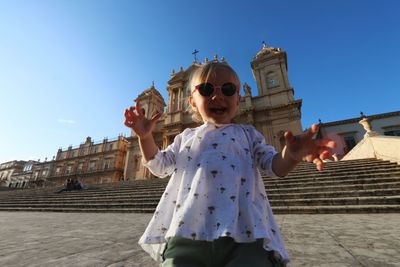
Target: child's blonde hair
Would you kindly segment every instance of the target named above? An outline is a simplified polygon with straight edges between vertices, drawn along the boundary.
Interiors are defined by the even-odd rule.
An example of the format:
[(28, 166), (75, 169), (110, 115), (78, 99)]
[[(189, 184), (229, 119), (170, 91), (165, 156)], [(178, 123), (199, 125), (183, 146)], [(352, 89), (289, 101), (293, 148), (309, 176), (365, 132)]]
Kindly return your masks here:
[[(192, 71), (189, 77), (187, 84), (187, 91), (192, 95), (192, 88), (194, 87), (193, 82), (199, 80), (205, 82), (207, 82), (211, 74), (217, 69), (224, 69), (231, 73), (238, 82), (239, 84), (239, 91), (240, 89), (240, 81), (239, 77), (233, 68), (229, 64), (224, 61), (221, 62), (216, 60), (211, 61), (201, 65), (196, 69)], [(193, 109), (193, 108), (189, 103), (189, 111), (192, 115), (192, 119), (197, 122), (201, 123), (203, 120), (199, 112)]]

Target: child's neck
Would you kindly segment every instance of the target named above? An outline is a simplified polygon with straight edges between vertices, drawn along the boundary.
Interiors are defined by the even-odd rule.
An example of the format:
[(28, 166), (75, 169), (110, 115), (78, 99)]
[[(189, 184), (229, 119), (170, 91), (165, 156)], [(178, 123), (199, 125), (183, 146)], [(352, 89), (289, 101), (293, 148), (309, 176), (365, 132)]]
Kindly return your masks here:
[(205, 124), (209, 124), (213, 125), (217, 128), (219, 128), (223, 127), (232, 123), (233, 122), (225, 123), (216, 123), (207, 121), (203, 123)]

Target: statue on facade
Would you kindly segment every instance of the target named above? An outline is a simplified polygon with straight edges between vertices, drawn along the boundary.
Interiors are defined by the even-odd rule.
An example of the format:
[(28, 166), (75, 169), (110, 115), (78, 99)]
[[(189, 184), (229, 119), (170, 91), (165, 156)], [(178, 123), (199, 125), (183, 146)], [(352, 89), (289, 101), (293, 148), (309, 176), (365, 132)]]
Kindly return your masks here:
[(246, 83), (243, 84), (243, 89), (245, 93), (245, 96), (252, 96), (251, 91), (251, 87)]

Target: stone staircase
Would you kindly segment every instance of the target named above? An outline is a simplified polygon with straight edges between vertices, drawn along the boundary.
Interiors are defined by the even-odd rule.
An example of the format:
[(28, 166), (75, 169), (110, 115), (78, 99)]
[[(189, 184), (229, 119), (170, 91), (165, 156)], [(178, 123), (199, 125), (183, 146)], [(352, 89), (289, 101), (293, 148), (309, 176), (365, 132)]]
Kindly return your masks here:
[[(286, 177), (280, 178), (263, 177), (270, 202), (275, 214), (283, 214), (350, 213), (389, 213), (400, 212), (400, 165), (375, 159), (356, 160), (335, 162), (328, 162), (323, 172), (318, 172), (313, 164), (302, 163)], [(64, 212), (120, 212), (153, 213), (168, 181), (167, 179), (155, 179), (147, 181), (138, 181), (98, 185), (93, 186), (85, 190), (57, 193), (57, 188), (34, 189), (7, 191), (0, 191), (0, 211), (41, 211)]]

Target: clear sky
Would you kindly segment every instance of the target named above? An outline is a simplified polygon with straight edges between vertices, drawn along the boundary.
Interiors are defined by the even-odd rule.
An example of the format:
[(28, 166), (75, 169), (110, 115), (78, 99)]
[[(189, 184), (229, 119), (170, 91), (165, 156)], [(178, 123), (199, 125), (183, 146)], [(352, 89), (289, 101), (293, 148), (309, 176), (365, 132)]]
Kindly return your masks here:
[(400, 14), (400, 0), (337, 0), (331, 1), (313, 0), (255, 0), (251, 1), (233, 0), (174, 1), (72, 0), (34, 0), (28, 1), (0, 0), (0, 161), (53, 158), (59, 147), (78, 146), (89, 135), (96, 141), (130, 133), (123, 123), (123, 110), (133, 104), (133, 99), (154, 81), (157, 89), (167, 98), (166, 86), (172, 69), (188, 68), (193, 62), (192, 50), (197, 49), (200, 60), (217, 54), (224, 57), (237, 71), (242, 81), (247, 83), (256, 91), (255, 83), (249, 63), (262, 46), (262, 41), (273, 47), (280, 47), (288, 53), (289, 78), (297, 99), (303, 99), (302, 122), (304, 128), (320, 119), (325, 122), (358, 117), (361, 110), (367, 115), (400, 110)]

